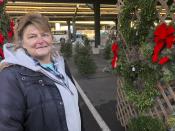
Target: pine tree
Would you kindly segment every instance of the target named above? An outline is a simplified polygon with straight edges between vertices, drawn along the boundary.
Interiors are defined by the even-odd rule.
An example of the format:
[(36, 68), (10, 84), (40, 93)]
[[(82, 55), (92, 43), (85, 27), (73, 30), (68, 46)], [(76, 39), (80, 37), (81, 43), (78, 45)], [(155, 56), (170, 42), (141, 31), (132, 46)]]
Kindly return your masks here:
[(10, 20), (8, 15), (6, 14), (5, 9), (6, 5), (8, 1), (9, 0), (0, 0), (0, 61), (4, 58), (3, 49), (3, 45), (8, 42), (10, 42), (13, 36), (13, 30), (14, 32), (13, 26), (14, 28), (14, 24), (13, 20)]

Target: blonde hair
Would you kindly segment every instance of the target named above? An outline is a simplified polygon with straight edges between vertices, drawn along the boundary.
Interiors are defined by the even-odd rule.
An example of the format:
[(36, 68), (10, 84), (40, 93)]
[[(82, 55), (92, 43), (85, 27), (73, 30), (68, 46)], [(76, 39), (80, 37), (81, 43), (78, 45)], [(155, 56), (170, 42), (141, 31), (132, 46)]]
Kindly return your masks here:
[(17, 49), (21, 47), (22, 45), (23, 35), (24, 31), (28, 25), (33, 25), (40, 30), (47, 32), (50, 32), (51, 34), (51, 29), (49, 24), (48, 21), (49, 19), (47, 17), (40, 15), (42, 14), (36, 13), (30, 13), (26, 14), (25, 16), (23, 16), (19, 19), (18, 20), (15, 27), (14, 35), (14, 39), (15, 49)]

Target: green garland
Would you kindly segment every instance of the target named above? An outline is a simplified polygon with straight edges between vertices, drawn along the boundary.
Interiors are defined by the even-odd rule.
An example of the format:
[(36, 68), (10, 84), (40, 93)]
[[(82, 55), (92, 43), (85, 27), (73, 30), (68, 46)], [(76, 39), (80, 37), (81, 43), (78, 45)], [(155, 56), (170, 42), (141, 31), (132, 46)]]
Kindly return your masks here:
[[(124, 6), (120, 15), (120, 30), (125, 39), (127, 44), (131, 45), (135, 44), (138, 45), (145, 41), (145, 39), (148, 33), (149, 33), (149, 29), (152, 27), (154, 27), (154, 23), (157, 19), (156, 2), (155, 0), (125, 0), (125, 6)], [(136, 12), (140, 12), (139, 13), (140, 18), (137, 18), (137, 16)], [(132, 22), (133, 26), (131, 28), (131, 24)]]

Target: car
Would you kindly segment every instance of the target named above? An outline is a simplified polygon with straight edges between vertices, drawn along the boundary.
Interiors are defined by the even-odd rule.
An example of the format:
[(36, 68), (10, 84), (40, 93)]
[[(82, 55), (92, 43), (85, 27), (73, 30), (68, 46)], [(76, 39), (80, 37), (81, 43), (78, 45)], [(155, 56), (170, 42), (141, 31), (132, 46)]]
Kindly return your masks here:
[(68, 31), (66, 30), (61, 30), (59, 31), (54, 31), (52, 32), (54, 39), (55, 44), (56, 43), (60, 43), (60, 40), (64, 39), (66, 43), (68, 41), (69, 37)]

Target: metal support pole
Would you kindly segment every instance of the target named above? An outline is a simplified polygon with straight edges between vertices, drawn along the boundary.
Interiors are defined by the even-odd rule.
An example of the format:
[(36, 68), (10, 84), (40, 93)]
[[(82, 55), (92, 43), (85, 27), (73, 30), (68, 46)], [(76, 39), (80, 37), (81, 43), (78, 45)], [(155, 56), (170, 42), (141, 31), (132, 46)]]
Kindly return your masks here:
[(99, 2), (95, 2), (94, 5), (94, 16), (95, 22), (94, 26), (95, 32), (95, 47), (97, 48), (99, 44), (100, 46), (100, 3)]

